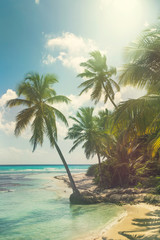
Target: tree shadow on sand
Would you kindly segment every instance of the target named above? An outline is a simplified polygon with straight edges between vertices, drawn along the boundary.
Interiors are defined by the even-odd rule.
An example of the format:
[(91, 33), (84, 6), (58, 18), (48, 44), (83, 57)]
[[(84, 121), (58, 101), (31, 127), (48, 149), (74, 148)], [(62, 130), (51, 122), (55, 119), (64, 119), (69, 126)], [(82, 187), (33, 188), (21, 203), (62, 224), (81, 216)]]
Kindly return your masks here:
[(147, 214), (145, 215), (148, 217), (144, 218), (138, 218), (132, 220), (134, 221), (131, 223), (139, 228), (134, 231), (125, 231), (119, 232), (119, 234), (126, 237), (127, 239), (134, 240), (138, 239), (143, 240), (160, 240), (160, 210), (155, 210), (157, 211), (150, 212)]

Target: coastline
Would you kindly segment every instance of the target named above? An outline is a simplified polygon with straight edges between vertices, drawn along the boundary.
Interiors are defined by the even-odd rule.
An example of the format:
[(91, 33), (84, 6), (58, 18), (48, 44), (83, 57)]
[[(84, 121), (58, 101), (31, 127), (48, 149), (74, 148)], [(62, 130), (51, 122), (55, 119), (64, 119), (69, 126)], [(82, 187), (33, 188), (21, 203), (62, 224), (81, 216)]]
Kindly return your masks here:
[[(144, 236), (138, 239), (147, 239), (144, 237), (152, 237), (149, 239), (160, 239), (160, 234), (159, 230), (160, 226), (160, 209), (158, 205), (157, 206), (141, 202), (131, 204), (123, 204), (124, 213), (119, 216), (115, 219), (106, 225), (105, 228), (95, 234), (89, 236), (83, 237), (84, 240), (119, 240), (132, 239), (136, 236)], [(96, 192), (98, 187), (93, 183), (93, 177), (87, 177), (82, 173), (80, 174), (73, 174), (75, 181), (77, 186), (81, 192), (87, 192), (85, 191)], [(64, 176), (60, 176), (54, 177), (59, 180), (63, 180), (69, 186), (68, 180), (66, 175), (62, 175)], [(75, 238), (78, 240), (82, 240), (82, 238)], [(133, 238), (127, 238), (131, 236)]]
[[(110, 228), (107, 227), (100, 233), (98, 238), (92, 238), (95, 240), (112, 240), (110, 239), (117, 240), (130, 239), (125, 236), (133, 236), (131, 237), (139, 236), (143, 236), (144, 240), (146, 236), (149, 237), (153, 237), (149, 239), (157, 239), (156, 237), (160, 238), (159, 227), (155, 229), (148, 228), (148, 225), (144, 226), (143, 224), (139, 224), (139, 222), (144, 223), (148, 219), (150, 222), (155, 221), (155, 218), (160, 219), (159, 217), (152, 214), (159, 210), (158, 206), (150, 205), (149, 205), (145, 203), (140, 203), (136, 205), (124, 205), (124, 208), (126, 212), (126, 215), (118, 219), (114, 222)], [(135, 219), (137, 220), (137, 225), (136, 223)], [(119, 234), (121, 233), (125, 235), (123, 235)]]

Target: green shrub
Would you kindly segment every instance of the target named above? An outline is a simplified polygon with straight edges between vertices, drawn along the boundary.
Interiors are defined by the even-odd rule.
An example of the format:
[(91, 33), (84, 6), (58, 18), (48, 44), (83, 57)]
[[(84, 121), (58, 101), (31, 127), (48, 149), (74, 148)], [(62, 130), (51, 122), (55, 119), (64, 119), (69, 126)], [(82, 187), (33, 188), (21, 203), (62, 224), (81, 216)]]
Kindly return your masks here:
[(95, 165), (91, 165), (88, 169), (86, 175), (89, 176), (94, 176), (94, 178), (97, 174), (98, 170), (98, 164), (93, 164)]
[[(133, 172), (131, 172), (129, 167), (127, 163), (119, 163), (115, 160), (111, 160), (113, 161), (104, 161), (101, 163), (102, 169), (102, 173), (103, 183), (101, 186), (106, 188), (123, 187), (128, 187), (128, 186), (140, 188), (156, 188), (156, 192), (159, 194), (160, 191), (158, 186), (160, 186), (160, 178), (159, 174), (158, 176), (153, 175), (149, 176), (134, 175)], [(100, 182), (99, 172), (99, 168), (98, 164), (94, 164), (88, 168), (88, 170), (86, 174), (88, 176), (93, 176), (94, 178), (95, 183), (98, 185)]]
[[(127, 164), (117, 164), (117, 162), (113, 161), (105, 161), (101, 163), (102, 169), (102, 175), (103, 183), (101, 183), (101, 187), (113, 188), (114, 187), (126, 187), (128, 186), (129, 178), (129, 173)], [(94, 176), (94, 180), (96, 184), (100, 184), (99, 169), (98, 163), (94, 165), (90, 166), (86, 174), (88, 176)]]

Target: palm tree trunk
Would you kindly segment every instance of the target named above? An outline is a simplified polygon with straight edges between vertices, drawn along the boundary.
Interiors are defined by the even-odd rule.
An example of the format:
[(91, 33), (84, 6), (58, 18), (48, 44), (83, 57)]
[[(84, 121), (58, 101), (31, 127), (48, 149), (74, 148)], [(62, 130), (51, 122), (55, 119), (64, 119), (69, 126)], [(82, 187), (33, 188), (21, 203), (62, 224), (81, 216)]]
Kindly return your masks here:
[(103, 82), (102, 84), (104, 89), (107, 94), (109, 99), (114, 106), (116, 109), (117, 107), (117, 106), (112, 99), (109, 94), (108, 91), (105, 86)]
[(116, 109), (117, 107), (117, 106), (114, 102), (110, 96), (109, 94), (108, 97), (111, 102), (114, 106)]
[(80, 195), (80, 193), (75, 184), (75, 183), (73, 179), (70, 171), (63, 155), (57, 143), (56, 142), (55, 140), (54, 142), (55, 146), (58, 153), (62, 161), (68, 175), (70, 181), (71, 187), (73, 191), (73, 193), (77, 193), (76, 194)]
[(97, 152), (98, 161), (99, 165), (99, 173), (100, 181), (100, 185), (103, 183), (102, 172), (101, 162), (99, 152)]

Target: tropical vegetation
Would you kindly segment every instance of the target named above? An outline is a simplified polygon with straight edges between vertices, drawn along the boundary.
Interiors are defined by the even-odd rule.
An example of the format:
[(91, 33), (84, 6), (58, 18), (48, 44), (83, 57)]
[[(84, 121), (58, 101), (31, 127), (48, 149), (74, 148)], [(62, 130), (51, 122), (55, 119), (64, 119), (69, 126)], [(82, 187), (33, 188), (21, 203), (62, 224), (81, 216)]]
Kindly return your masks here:
[[(103, 182), (105, 187), (130, 186), (143, 186), (147, 187), (156, 186), (159, 190), (160, 180), (160, 158), (159, 154), (160, 144), (160, 85), (159, 77), (160, 69), (160, 21), (159, 23), (144, 31), (143, 31), (140, 37), (129, 45), (125, 50), (125, 54), (127, 63), (123, 65), (119, 74), (119, 82), (117, 83), (111, 77), (113, 73), (116, 73), (115, 68), (108, 69), (106, 62), (106, 57), (101, 55), (99, 51), (97, 51), (90, 53), (91, 58), (86, 62), (80, 64), (84, 67), (84, 72), (79, 74), (80, 78), (85, 78), (79, 87), (84, 87), (80, 94), (92, 88), (91, 99), (97, 103), (103, 94), (105, 103), (109, 97), (109, 99), (115, 107), (109, 118), (105, 120), (104, 128), (99, 128), (103, 134), (103, 139), (105, 136), (105, 141), (103, 141), (103, 148), (100, 148), (100, 155), (104, 160), (102, 163), (102, 169), (101, 173), (103, 177)], [(129, 85), (146, 90), (146, 95), (136, 99), (131, 99), (121, 102), (117, 106), (113, 101), (115, 95), (111, 86), (113, 83), (117, 90), (119, 90), (119, 85), (123, 87)], [(98, 180), (97, 165), (90, 167), (88, 174), (94, 175), (97, 182), (100, 180)]]

